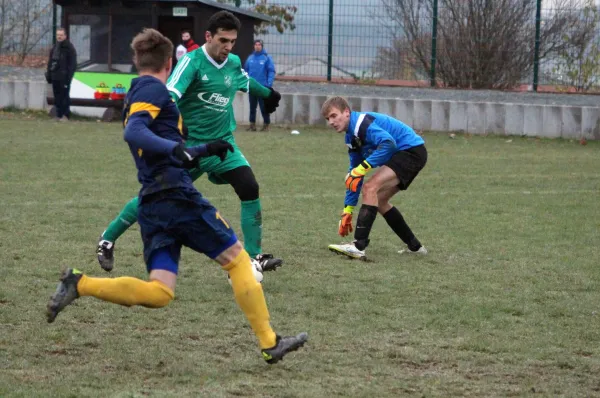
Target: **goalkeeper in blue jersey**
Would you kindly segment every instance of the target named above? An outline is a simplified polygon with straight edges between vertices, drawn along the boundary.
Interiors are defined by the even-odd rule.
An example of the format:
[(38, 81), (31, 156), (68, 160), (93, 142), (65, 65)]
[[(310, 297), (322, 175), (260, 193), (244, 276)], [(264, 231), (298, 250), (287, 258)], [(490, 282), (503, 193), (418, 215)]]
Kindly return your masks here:
[(275, 364), (286, 354), (303, 346), (308, 336), (304, 333), (289, 337), (279, 337), (270, 326), (269, 314), (261, 285), (257, 282), (248, 252), (241, 245), (229, 224), (209, 202), (195, 189), (189, 170), (196, 167), (201, 158), (217, 157), (222, 159), (235, 148), (230, 142), (218, 139), (205, 143), (186, 147), (183, 141), (182, 120), (177, 106), (170, 96), (165, 83), (171, 71), (173, 46), (169, 39), (153, 29), (146, 29), (133, 39), (134, 60), (140, 76), (132, 80), (131, 89), (126, 97), (123, 115), (124, 135), (138, 170), (138, 180), (142, 186), (139, 195), (138, 217), (144, 249), (144, 258), (150, 281), (129, 277), (107, 278), (95, 278), (71, 268), (64, 271), (57, 289), (47, 305), (47, 321), (52, 322), (63, 309), (81, 296), (90, 296), (105, 301), (126, 306), (140, 305), (151, 308), (165, 307), (173, 300), (181, 250), (185, 246), (216, 261), (229, 276), (237, 304), (245, 314), (257, 338), (264, 360)]
[[(352, 231), (352, 215), (362, 190), (362, 205), (358, 214), (353, 243), (328, 246), (330, 251), (353, 258), (365, 259), (365, 250), (369, 243), (369, 235), (378, 211), (382, 215), (390, 227), (407, 246), (399, 253), (409, 253), (426, 254), (427, 250), (415, 236), (398, 209), (388, 202), (400, 190), (406, 190), (427, 162), (427, 153), (423, 140), (412, 128), (398, 120), (386, 115), (373, 112), (352, 112), (347, 101), (341, 97), (332, 97), (323, 104), (321, 111), (330, 126), (340, 133), (345, 133), (345, 143), (349, 149), (350, 166), (345, 183), (347, 189), (338, 232), (340, 236), (345, 237)], [(372, 169), (377, 169), (365, 183), (364, 178)]]

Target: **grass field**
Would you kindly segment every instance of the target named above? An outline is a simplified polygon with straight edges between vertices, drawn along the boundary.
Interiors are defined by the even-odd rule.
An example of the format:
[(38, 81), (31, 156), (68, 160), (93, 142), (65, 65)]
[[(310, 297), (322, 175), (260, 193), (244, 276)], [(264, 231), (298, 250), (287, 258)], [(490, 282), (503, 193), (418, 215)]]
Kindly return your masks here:
[[(281, 333), (310, 332), (309, 345), (273, 367), (264, 364), (252, 334), (235, 303), (224, 273), (211, 261), (186, 249), (183, 253), (176, 300), (165, 309), (125, 308), (84, 297), (61, 313), (54, 324), (45, 323), (44, 309), (63, 265), (77, 266), (94, 276), (106, 276), (96, 262), (94, 251), (98, 235), (138, 189), (135, 170), (118, 124), (90, 122), (55, 123), (39, 118), (5, 113), (0, 119), (0, 249), (0, 397), (66, 396), (139, 397), (143, 396), (354, 397), (442, 396), (600, 396), (600, 144), (511, 137), (472, 137), (425, 133), (430, 162), (408, 191), (394, 201), (430, 252), (427, 257), (399, 257), (400, 242), (380, 216), (375, 223), (368, 252), (371, 262), (355, 262), (328, 253), (327, 244), (341, 242), (335, 231), (343, 201), (347, 156), (341, 137), (327, 130), (305, 128), (297, 137), (279, 128), (269, 133), (238, 133), (237, 138), (259, 179), (263, 204), (265, 250), (286, 259), (282, 270), (265, 275), (264, 287), (274, 326)], [(114, 275), (146, 276), (137, 224), (117, 242)], [(239, 230), (239, 202), (230, 187), (210, 185), (205, 176), (195, 184)]]

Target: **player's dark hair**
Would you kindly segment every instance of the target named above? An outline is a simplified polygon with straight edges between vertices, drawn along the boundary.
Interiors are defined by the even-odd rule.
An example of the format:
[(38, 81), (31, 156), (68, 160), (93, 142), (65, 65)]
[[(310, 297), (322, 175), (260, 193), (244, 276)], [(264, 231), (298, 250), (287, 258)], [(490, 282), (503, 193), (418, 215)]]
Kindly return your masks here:
[(241, 22), (236, 16), (231, 13), (227, 11), (219, 11), (211, 16), (208, 22), (207, 30), (214, 36), (220, 28), (225, 31), (236, 30), (238, 33), (241, 29)]
[(326, 100), (323, 104), (321, 110), (321, 114), (325, 117), (327, 117), (327, 114), (330, 112), (331, 108), (336, 108), (342, 112), (347, 109), (351, 111), (351, 108), (348, 102), (345, 98), (339, 96), (335, 96)]
[(134, 52), (134, 62), (138, 71), (150, 71), (156, 73), (160, 72), (171, 57), (173, 52), (173, 44), (169, 39), (156, 30), (148, 28), (145, 28), (142, 32), (136, 35), (131, 43), (131, 47)]
[(181, 32), (181, 34), (187, 33), (191, 35), (191, 30), (189, 29), (182, 29)]

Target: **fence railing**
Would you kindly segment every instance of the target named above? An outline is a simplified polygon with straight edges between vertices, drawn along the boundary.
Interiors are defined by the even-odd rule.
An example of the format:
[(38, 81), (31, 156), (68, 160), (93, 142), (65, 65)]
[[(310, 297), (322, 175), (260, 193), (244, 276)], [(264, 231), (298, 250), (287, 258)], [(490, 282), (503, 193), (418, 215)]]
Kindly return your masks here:
[[(435, 0), (270, 0), (266, 2), (243, 0), (221, 0), (245, 8), (252, 8), (276, 16), (277, 20), (285, 22), (281, 34), (276, 26), (265, 27), (255, 35), (264, 41), (266, 51), (272, 56), (279, 78), (405, 85), (500, 89), (517, 87), (571, 91), (600, 91), (600, 14), (598, 0), (471, 0), (461, 1)], [(36, 66), (44, 63), (53, 42), (53, 18), (58, 20), (50, 0), (0, 0), (0, 62)]]
[(408, 85), (431, 85), (467, 88), (505, 88), (520, 85), (548, 89), (588, 91), (600, 89), (600, 14), (597, 0), (470, 0), (464, 1), (424, 0), (278, 0), (272, 3), (281, 6), (296, 4), (298, 9), (294, 17), (295, 29), (281, 34), (271, 27), (268, 34), (260, 36), (276, 64), (279, 75), (330, 80), (345, 80), (369, 83), (378, 81)]

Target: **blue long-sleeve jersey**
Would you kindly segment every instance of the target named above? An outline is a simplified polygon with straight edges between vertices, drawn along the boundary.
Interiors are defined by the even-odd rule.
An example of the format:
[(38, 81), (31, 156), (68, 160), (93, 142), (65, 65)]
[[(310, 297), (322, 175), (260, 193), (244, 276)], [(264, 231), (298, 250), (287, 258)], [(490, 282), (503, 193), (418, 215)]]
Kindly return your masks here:
[(273, 61), (264, 48), (259, 52), (253, 52), (247, 59), (244, 65), (244, 70), (253, 78), (262, 85), (268, 87), (272, 87), (275, 76), (275, 67)]
[[(361, 162), (366, 160), (372, 168), (381, 166), (388, 162), (396, 152), (425, 144), (424, 140), (410, 127), (402, 122), (387, 115), (373, 112), (362, 113), (358, 112), (351, 112), (349, 124), (345, 136), (345, 142), (349, 149), (350, 165), (348, 171), (358, 166)], [(344, 206), (355, 206), (358, 202), (362, 186), (361, 182), (356, 192), (346, 191)]]
[(182, 167), (182, 163), (173, 156), (173, 149), (183, 141), (182, 118), (164, 83), (152, 76), (142, 76), (132, 80), (131, 87), (126, 97), (123, 113), (124, 139), (128, 144), (138, 170), (138, 180), (143, 185), (139, 193), (140, 201), (147, 195), (164, 190), (181, 187), (194, 190), (192, 178), (187, 170)]

